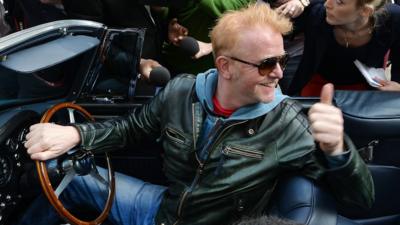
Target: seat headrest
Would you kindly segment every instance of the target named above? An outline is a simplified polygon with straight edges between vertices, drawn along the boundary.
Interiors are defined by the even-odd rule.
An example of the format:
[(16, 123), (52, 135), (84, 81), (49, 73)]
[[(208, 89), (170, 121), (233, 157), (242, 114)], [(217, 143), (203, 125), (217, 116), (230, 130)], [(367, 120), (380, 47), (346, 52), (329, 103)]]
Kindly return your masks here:
[(377, 136), (390, 138), (391, 137), (398, 137), (400, 128), (400, 92), (376, 91), (335, 91), (335, 103), (342, 110), (345, 121), (345, 130), (349, 135), (364, 136)]
[(376, 91), (335, 91), (335, 101), (337, 106), (341, 108), (343, 112), (347, 115), (360, 118), (371, 119), (398, 119), (400, 122), (400, 92)]

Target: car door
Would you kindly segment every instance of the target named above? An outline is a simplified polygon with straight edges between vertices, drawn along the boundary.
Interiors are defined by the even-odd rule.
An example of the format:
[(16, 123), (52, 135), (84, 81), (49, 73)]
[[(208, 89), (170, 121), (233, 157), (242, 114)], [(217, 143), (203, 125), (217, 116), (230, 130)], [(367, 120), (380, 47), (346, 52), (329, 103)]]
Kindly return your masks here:
[[(143, 34), (141, 30), (126, 29), (122, 30), (108, 29), (105, 34), (103, 45), (104, 47), (102, 56), (96, 58), (97, 61), (90, 70), (95, 72), (89, 77), (90, 81), (86, 82), (79, 96), (75, 102), (90, 112), (94, 117), (98, 121), (110, 119), (130, 113), (134, 108), (139, 107), (151, 100), (156, 92), (157, 87), (143, 80), (137, 79), (139, 74), (138, 69), (140, 60), (141, 48), (143, 41), (143, 36), (137, 33)], [(124, 149), (116, 149), (112, 153), (112, 160), (115, 170), (127, 174), (155, 183), (161, 184), (166, 182), (162, 172), (161, 146), (154, 140), (146, 140), (135, 146), (129, 146)], [(98, 158), (98, 163), (103, 166), (104, 159)]]

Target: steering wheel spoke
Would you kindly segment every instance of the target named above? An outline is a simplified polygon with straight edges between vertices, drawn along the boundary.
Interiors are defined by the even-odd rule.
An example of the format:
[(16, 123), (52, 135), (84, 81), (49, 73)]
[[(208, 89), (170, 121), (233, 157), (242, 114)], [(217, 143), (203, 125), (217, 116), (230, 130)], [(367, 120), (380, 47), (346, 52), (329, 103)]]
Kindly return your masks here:
[(71, 108), (66, 109), (68, 110), (68, 114), (70, 123), (75, 123), (75, 116), (74, 112), (75, 110)]
[(71, 171), (68, 171), (62, 180), (59, 184), (54, 192), (57, 197), (59, 197), (59, 196), (62, 192), (68, 185), (73, 179), (75, 177), (76, 173), (75, 174), (74, 170), (69, 170)]
[(91, 171), (90, 175), (99, 182), (106, 186), (106, 187), (110, 185), (109, 182), (110, 181), (105, 180), (103, 176), (101, 176), (97, 169), (95, 169)]
[[(77, 159), (83, 161), (73, 161), (73, 159), (67, 159), (61, 169), (65, 174), (55, 191), (53, 188), (49, 176), (48, 168), (45, 162), (39, 161), (35, 161), (41, 185), (44, 193), (59, 215), (71, 224), (86, 225), (94, 225), (101, 224), (106, 219), (111, 208), (115, 192), (115, 184), (114, 171), (112, 170), (110, 158), (106, 152), (105, 157), (108, 171), (107, 180), (100, 175), (97, 169), (93, 158), (87, 162), (92, 164), (85, 164), (85, 158)], [(78, 218), (73, 215), (64, 207), (62, 202), (58, 198), (60, 195), (71, 182), (76, 175), (84, 175), (88, 174), (101, 183), (106, 186), (106, 190), (108, 190), (108, 196), (104, 208), (98, 217), (91, 221), (85, 221)], [(77, 113), (84, 116), (85, 119), (89, 121), (94, 121), (93, 117), (88, 112), (78, 105), (71, 103), (60, 103), (47, 110), (40, 122), (45, 123), (49, 122), (55, 113), (63, 109), (66, 109), (68, 113), (68, 119), (70, 123), (75, 123)], [(78, 149), (75, 148), (70, 150), (66, 153), (71, 157), (78, 153)]]

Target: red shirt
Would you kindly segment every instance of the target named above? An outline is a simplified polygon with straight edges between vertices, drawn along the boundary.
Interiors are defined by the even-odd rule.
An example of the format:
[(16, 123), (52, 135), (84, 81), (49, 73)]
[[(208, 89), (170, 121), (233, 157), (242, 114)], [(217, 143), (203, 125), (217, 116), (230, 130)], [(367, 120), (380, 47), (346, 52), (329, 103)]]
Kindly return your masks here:
[(228, 117), (232, 115), (235, 110), (233, 109), (226, 109), (221, 106), (218, 100), (214, 94), (212, 101), (213, 101), (214, 111), (215, 114), (225, 117)]

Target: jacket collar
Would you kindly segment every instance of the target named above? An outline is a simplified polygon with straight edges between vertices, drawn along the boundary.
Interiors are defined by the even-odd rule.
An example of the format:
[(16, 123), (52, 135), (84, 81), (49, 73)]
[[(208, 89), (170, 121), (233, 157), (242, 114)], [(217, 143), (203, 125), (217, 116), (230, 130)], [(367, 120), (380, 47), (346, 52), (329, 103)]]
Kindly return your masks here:
[[(196, 78), (196, 94), (199, 99), (202, 106), (208, 114), (213, 112), (213, 108), (212, 98), (215, 92), (217, 86), (218, 78), (218, 73), (216, 69), (211, 69), (203, 73), (198, 74)], [(281, 90), (278, 87), (275, 92), (275, 97), (273, 101), (268, 103), (257, 103), (245, 106), (238, 109), (228, 118), (225, 120), (244, 120), (253, 119), (258, 117), (264, 115), (272, 110), (288, 96), (282, 94)]]

